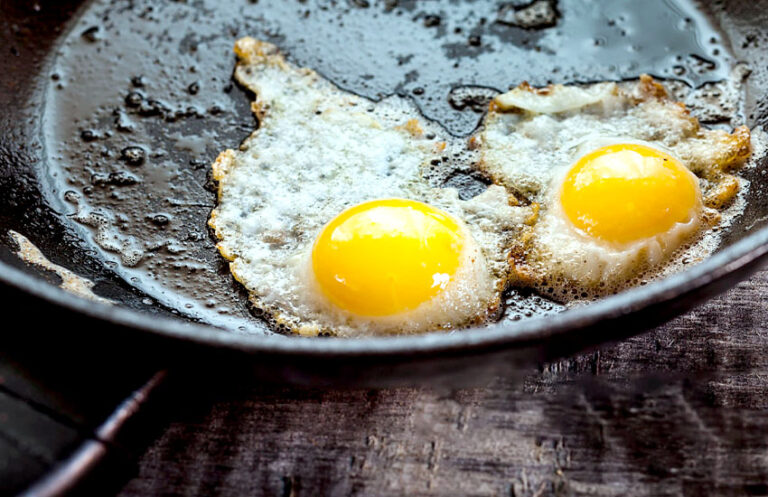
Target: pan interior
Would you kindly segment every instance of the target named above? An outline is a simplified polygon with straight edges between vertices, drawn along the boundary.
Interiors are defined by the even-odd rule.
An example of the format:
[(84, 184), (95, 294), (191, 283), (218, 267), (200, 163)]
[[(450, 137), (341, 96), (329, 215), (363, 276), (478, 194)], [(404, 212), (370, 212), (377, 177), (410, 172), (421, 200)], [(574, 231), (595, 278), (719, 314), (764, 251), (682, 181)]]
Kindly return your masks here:
[[(65, 223), (69, 234), (91, 261), (106, 273), (129, 284), (142, 297), (131, 306), (149, 311), (165, 308), (188, 319), (240, 333), (271, 334), (264, 324), (248, 312), (245, 291), (234, 282), (205, 225), (216, 198), (208, 170), (219, 151), (239, 144), (258, 125), (250, 112), (250, 95), (232, 82), (234, 39), (248, 35), (276, 43), (294, 63), (315, 69), (342, 88), (375, 100), (394, 93), (409, 95), (426, 117), (437, 121), (457, 136), (468, 134), (476, 127), (490, 90), (502, 91), (525, 80), (535, 84), (619, 80), (647, 73), (695, 88), (725, 79), (737, 61), (726, 35), (689, 2), (628, 2), (574, 0), (521, 2), (387, 1), (286, 1), (274, 0), (218, 2), (211, 0), (183, 2), (98, 0), (87, 4), (63, 36), (50, 66), (42, 127), (47, 168), (41, 176), (45, 199)], [(519, 320), (559, 311), (561, 306), (525, 291), (509, 293), (504, 320)], [(760, 217), (768, 208), (751, 201), (749, 210), (725, 238), (729, 243), (762, 224)], [(454, 182), (469, 191), (478, 186), (474, 178), (454, 178)], [(754, 199), (762, 184), (759, 178), (752, 178)]]

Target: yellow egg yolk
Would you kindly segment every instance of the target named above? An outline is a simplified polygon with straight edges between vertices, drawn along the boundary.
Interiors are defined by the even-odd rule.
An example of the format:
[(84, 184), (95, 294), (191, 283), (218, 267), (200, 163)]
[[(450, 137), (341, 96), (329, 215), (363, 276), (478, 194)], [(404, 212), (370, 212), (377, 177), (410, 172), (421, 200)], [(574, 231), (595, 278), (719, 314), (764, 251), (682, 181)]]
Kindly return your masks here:
[(567, 174), (562, 187), (560, 201), (567, 216), (574, 225), (591, 236), (608, 242), (627, 243), (654, 236), (666, 232), (677, 223), (686, 223), (701, 207), (701, 196), (697, 179), (679, 160), (664, 152), (644, 145), (624, 143), (601, 147), (581, 157)]
[(384, 316), (397, 314), (411, 310), (434, 297), (451, 281), (460, 264), (465, 241), (464, 231), (457, 221), (445, 212), (420, 202), (401, 199), (386, 199), (366, 202), (344, 211), (326, 225), (316, 240), (312, 252), (312, 264), (315, 277), (326, 297), (338, 307), (355, 314), (365, 316)]

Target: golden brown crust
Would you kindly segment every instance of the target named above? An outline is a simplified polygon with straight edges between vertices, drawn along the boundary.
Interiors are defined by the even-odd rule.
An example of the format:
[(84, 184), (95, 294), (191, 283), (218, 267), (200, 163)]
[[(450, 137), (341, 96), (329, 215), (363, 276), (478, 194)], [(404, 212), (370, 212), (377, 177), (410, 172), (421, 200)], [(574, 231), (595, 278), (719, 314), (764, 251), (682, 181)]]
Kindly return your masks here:
[(738, 127), (730, 134), (723, 131), (720, 132), (723, 153), (717, 158), (716, 163), (720, 166), (720, 170), (724, 172), (733, 170), (743, 165), (749, 158), (751, 154), (751, 135), (749, 129), (743, 125)]
[(407, 132), (412, 136), (416, 138), (423, 136), (423, 128), (422, 128), (419, 120), (415, 118), (408, 120), (404, 125), (397, 127)]
[(640, 95), (644, 97), (645, 100), (652, 99), (656, 99), (660, 100), (668, 98), (668, 93), (665, 87), (656, 81), (648, 74), (640, 75), (638, 88)]
[[(232, 149), (227, 149), (219, 154), (212, 167), (212, 176), (214, 181), (218, 182), (217, 197), (220, 200), (222, 190), (221, 183), (226, 177), (234, 163), (235, 153)], [(213, 230), (216, 237), (219, 241), (223, 238), (217, 224), (217, 210), (214, 208), (211, 213), (208, 222), (208, 226)], [(235, 254), (230, 251), (222, 243), (217, 243), (216, 247), (222, 257), (231, 262), (235, 259)]]
[(535, 224), (538, 220), (540, 209), (540, 204), (537, 202), (532, 202), (530, 206), (531, 208), (531, 214), (524, 222), (525, 225), (531, 226)]
[(250, 108), (252, 112), (257, 118), (258, 120), (262, 120), (266, 114), (268, 109), (268, 105), (260, 101), (256, 100), (251, 102)]
[(284, 58), (279, 52), (277, 47), (270, 43), (257, 40), (251, 37), (245, 37), (238, 40), (235, 44), (234, 51), (240, 62), (247, 65), (268, 64), (274, 64), (282, 66), (286, 64)]
[(488, 114), (491, 114), (501, 112), (502, 110), (498, 103), (497, 103), (495, 99), (493, 99), (489, 102), (488, 107)]
[(721, 209), (730, 204), (735, 198), (738, 193), (740, 185), (738, 180), (734, 175), (726, 174), (721, 177), (714, 187), (709, 190), (704, 197), (703, 201), (705, 206), (715, 209)]
[(213, 175), (213, 179), (216, 181), (221, 181), (228, 173), (234, 162), (235, 156), (235, 151), (228, 149), (219, 154), (219, 155), (212, 165)]
[(527, 255), (532, 245), (534, 234), (533, 226), (526, 226), (514, 243), (510, 249), (509, 255), (510, 273), (509, 282), (516, 286), (528, 287), (532, 286), (540, 279), (528, 263)]
[(517, 88), (521, 90), (526, 91), (538, 95), (545, 96), (551, 94), (554, 88), (552, 84), (550, 84), (544, 87), (534, 87), (530, 85), (528, 81), (524, 81), (519, 84)]

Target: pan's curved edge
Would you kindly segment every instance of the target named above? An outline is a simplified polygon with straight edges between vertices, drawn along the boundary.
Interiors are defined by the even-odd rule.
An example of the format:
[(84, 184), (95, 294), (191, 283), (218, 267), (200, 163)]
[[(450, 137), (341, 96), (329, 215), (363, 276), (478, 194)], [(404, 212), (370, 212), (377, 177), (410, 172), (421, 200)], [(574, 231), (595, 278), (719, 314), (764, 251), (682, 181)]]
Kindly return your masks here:
[[(584, 333), (584, 328), (604, 320), (617, 319), (639, 311), (650, 306), (681, 300), (690, 295), (696, 302), (720, 292), (756, 271), (768, 258), (768, 228), (763, 228), (728, 247), (695, 267), (656, 282), (609, 297), (590, 305), (557, 314), (493, 328), (479, 328), (446, 334), (435, 333), (413, 336), (385, 337), (353, 339), (310, 339), (279, 336), (259, 336), (231, 333), (208, 326), (143, 314), (132, 310), (95, 303), (70, 294), (35, 277), (0, 261), (0, 281), (47, 302), (81, 313), (89, 317), (145, 332), (149, 334), (184, 340), (197, 344), (249, 353), (294, 354), (319, 357), (381, 356), (392, 354), (426, 355), (461, 353), (471, 349), (477, 351), (490, 349), (497, 350), (541, 341), (554, 336), (567, 334), (571, 330)], [(704, 289), (715, 282), (720, 282), (718, 290), (705, 294)]]

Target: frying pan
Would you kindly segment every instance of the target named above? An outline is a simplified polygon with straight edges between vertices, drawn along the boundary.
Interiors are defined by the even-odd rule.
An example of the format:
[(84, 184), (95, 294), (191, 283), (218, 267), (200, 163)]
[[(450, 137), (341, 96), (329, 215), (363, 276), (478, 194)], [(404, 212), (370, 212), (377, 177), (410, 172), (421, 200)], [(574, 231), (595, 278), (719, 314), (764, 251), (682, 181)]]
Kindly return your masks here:
[[(698, 6), (688, 2), (508, 2), (316, 1), (160, 2), (148, 0), (100, 2), (62, 1), (11, 1), (0, 3), (0, 123), (0, 280), (5, 295), (29, 300), (39, 312), (60, 314), (70, 340), (113, 351), (123, 344), (139, 344), (144, 352), (196, 361), (204, 369), (227, 362), (240, 365), (261, 378), (310, 384), (386, 385), (401, 382), (478, 380), (489, 374), (512, 374), (520, 368), (627, 337), (666, 321), (731, 286), (759, 268), (768, 253), (768, 203), (763, 192), (768, 180), (758, 168), (744, 172), (751, 184), (744, 214), (724, 233), (722, 246), (710, 259), (670, 277), (564, 313), (544, 313), (557, 307), (532, 295), (515, 295), (518, 314), (488, 328), (418, 336), (353, 339), (304, 339), (275, 334), (248, 313), (244, 291), (233, 282), (204, 225), (215, 200), (207, 172), (218, 151), (236, 146), (257, 125), (248, 108), (250, 95), (231, 81), (233, 41), (247, 34), (277, 43), (293, 62), (314, 68), (343, 88), (376, 99), (396, 92), (414, 99), (424, 113), (458, 135), (470, 133), (481, 117), (477, 96), (527, 80), (534, 84), (632, 78), (646, 71), (659, 78), (680, 80), (694, 89), (722, 79), (737, 65), (749, 73), (742, 119), (751, 127), (768, 123), (767, 2), (724, 1)], [(24, 235), (51, 261), (94, 283), (93, 291), (113, 304), (96, 303), (62, 290), (56, 273), (18, 259), (18, 245), (10, 231)], [(457, 178), (456, 182), (476, 187), (477, 178)], [(716, 114), (709, 124), (728, 127)], [(544, 14), (531, 17), (531, 6)]]

